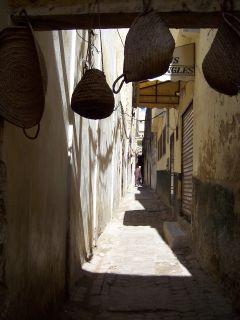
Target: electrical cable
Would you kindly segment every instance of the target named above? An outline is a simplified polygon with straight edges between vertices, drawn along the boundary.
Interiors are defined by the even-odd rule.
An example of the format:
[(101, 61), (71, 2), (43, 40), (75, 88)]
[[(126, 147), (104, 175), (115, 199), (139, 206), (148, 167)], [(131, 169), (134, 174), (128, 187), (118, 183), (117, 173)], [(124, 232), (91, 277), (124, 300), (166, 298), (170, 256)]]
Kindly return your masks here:
[(120, 34), (119, 29), (117, 29), (117, 32), (121, 42), (124, 48), (124, 44), (122, 38)]
[[(89, 43), (89, 41), (84, 38), (79, 34), (78, 30), (76, 30), (76, 32), (79, 38), (81, 38), (84, 42)], [(91, 42), (91, 46), (94, 47), (94, 48), (99, 55), (100, 52), (97, 48), (93, 43), (92, 43)]]
[(127, 132), (126, 127), (124, 113), (125, 115), (123, 108), (123, 106), (120, 100), (119, 104), (120, 102), (122, 116), (123, 122), (123, 126), (125, 135), (128, 140), (131, 138), (127, 135)]
[[(159, 114), (151, 118), (151, 120), (152, 120), (158, 117), (163, 115), (166, 111), (165, 110), (163, 111)], [(149, 121), (147, 120), (142, 120), (134, 119), (135, 121), (142, 122)], [(132, 118), (132, 115), (127, 114), (129, 113), (124, 112), (125, 116), (126, 114), (127, 116)]]

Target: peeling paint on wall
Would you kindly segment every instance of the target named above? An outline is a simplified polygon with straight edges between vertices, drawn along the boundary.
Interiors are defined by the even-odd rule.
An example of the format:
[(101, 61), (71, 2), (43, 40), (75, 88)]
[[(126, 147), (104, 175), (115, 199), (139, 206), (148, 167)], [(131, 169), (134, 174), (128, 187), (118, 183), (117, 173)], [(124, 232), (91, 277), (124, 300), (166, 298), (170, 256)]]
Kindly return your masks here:
[(193, 168), (194, 174), (193, 221), (193, 229), (192, 233), (194, 246), (196, 253), (198, 253), (199, 259), (204, 266), (216, 276), (219, 281), (226, 287), (238, 308), (240, 304), (240, 272), (239, 244), (240, 216), (240, 118), (239, 110), (240, 104), (238, 97), (230, 97), (220, 94), (209, 87), (202, 74), (201, 65), (204, 57), (210, 46), (216, 32), (215, 30), (201, 30), (199, 39), (196, 46), (196, 57), (197, 69), (195, 82), (194, 101), (194, 111), (196, 117), (194, 123), (194, 164)]
[(200, 149), (199, 153), (200, 157), (199, 164), (199, 175), (205, 179), (208, 180), (212, 178), (215, 175), (216, 171), (216, 160), (215, 156), (217, 151), (216, 143), (215, 139), (211, 136), (210, 130), (209, 129), (208, 134), (208, 135), (203, 142)]

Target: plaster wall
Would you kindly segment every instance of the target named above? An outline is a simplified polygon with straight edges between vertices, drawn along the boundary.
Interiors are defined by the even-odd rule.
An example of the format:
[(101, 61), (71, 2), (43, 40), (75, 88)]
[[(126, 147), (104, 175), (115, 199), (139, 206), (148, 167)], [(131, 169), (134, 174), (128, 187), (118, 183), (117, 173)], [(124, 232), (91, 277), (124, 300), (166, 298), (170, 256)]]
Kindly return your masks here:
[[(47, 309), (50, 304), (54, 304), (56, 300), (60, 300), (64, 297), (65, 291), (67, 216), (68, 209), (67, 204), (68, 150), (66, 131), (66, 125), (64, 120), (65, 106), (62, 102), (62, 98), (57, 69), (57, 62), (55, 57), (53, 33), (39, 35), (39, 40), (45, 59), (48, 71), (49, 84), (47, 90), (45, 111), (41, 123), (41, 129), (38, 139), (33, 141), (26, 139), (21, 129), (5, 122), (3, 155), (7, 168), (7, 184), (6, 195), (8, 230), (6, 275), (10, 301), (10, 318), (15, 319), (29, 319), (35, 314), (41, 315), (42, 311)], [(32, 134), (33, 129), (28, 132)]]
[[(80, 39), (88, 37), (85, 31), (74, 31), (44, 32), (36, 34), (45, 59), (48, 76), (45, 110), (43, 115), (39, 137), (35, 140), (28, 140), (23, 134), (21, 129), (5, 122), (3, 149), (3, 159), (7, 168), (7, 180), (6, 195), (8, 230), (6, 276), (10, 304), (8, 316), (12, 319), (35, 319), (44, 317), (46, 311), (59, 303), (73, 288), (83, 261), (91, 256), (92, 247), (98, 236), (111, 218), (113, 208), (117, 206), (122, 193), (122, 184), (123, 160), (127, 161), (127, 152), (122, 158), (123, 143), (127, 144), (122, 134), (122, 115), (118, 107), (108, 119), (96, 121), (83, 118), (73, 113), (70, 106), (72, 92), (82, 75), (82, 69), (86, 54), (86, 41)], [(121, 54), (117, 53), (119, 40), (116, 36), (116, 31), (104, 30), (103, 35), (104, 69), (110, 88), (118, 73), (118, 64)], [(121, 99), (125, 110), (131, 99), (131, 87), (124, 86)], [(95, 51), (94, 65), (101, 68), (101, 56)], [(99, 50), (99, 39), (96, 34), (95, 45)], [(28, 134), (33, 134), (35, 129), (30, 129)], [(116, 96), (116, 105), (121, 97)], [(125, 188), (127, 183), (123, 177)]]
[(239, 96), (231, 97), (218, 93), (209, 87), (203, 76), (201, 69), (202, 61), (210, 46), (214, 38), (216, 30), (201, 30), (199, 40), (197, 43), (196, 60), (197, 64), (194, 97), (194, 164), (193, 168), (194, 182), (193, 216), (193, 234), (196, 250), (203, 264), (217, 276), (226, 286), (233, 297), (238, 307), (240, 306), (240, 275), (239, 271), (240, 265), (239, 253), (240, 249), (240, 238), (239, 234), (240, 226), (240, 171), (239, 167), (240, 129)]

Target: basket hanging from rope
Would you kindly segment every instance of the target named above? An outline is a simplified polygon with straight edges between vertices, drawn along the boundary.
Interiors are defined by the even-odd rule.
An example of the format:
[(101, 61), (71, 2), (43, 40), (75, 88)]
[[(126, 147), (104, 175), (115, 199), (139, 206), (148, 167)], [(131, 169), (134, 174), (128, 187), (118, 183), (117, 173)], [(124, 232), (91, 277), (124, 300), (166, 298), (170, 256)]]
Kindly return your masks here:
[(114, 107), (114, 97), (112, 91), (106, 81), (105, 76), (103, 72), (97, 69), (88, 69), (85, 73), (80, 81), (74, 90), (71, 101), (71, 106), (73, 111), (86, 118), (93, 119), (102, 119), (108, 117), (112, 114)]
[[(114, 93), (119, 93), (124, 81), (127, 83), (129, 82), (138, 81), (149, 79), (163, 75), (167, 71), (172, 60), (175, 43), (173, 38), (166, 24), (162, 19), (159, 13), (153, 11), (149, 11), (142, 14), (135, 19), (127, 35), (125, 43), (124, 54), (124, 66), (123, 74), (113, 83)], [(116, 83), (122, 78), (123, 78), (122, 82), (117, 91), (115, 88)]]
[(240, 20), (229, 13), (223, 13), (223, 22), (219, 27), (210, 49), (204, 59), (202, 66), (203, 73), (206, 80), (210, 86), (214, 89), (219, 92), (230, 96), (237, 95), (240, 89)]
[(24, 128), (31, 128), (40, 122), (43, 113), (45, 100), (44, 86), (41, 67), (39, 61), (38, 50), (32, 31), (27, 27), (9, 27), (0, 32), (0, 116), (17, 126)]

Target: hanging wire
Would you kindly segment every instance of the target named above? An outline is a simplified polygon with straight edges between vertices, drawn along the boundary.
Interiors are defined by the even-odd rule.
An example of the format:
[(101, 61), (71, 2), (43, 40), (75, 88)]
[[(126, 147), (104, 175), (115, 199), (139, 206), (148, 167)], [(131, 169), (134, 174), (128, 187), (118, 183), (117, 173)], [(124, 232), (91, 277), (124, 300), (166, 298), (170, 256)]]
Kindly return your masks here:
[[(88, 35), (89, 39), (88, 42), (88, 46), (86, 54), (86, 59), (85, 59), (87, 62), (90, 69), (93, 68), (93, 58), (92, 41), (92, 36), (94, 36), (95, 35), (92, 29), (88, 30)], [(87, 68), (88, 67), (84, 68), (87, 69)]]
[(101, 56), (102, 70), (104, 73), (104, 69), (103, 56), (103, 51), (102, 40), (102, 36), (101, 29), (99, 29), (100, 31), (100, 40), (101, 52)]
[[(159, 114), (151, 118), (151, 120), (152, 120), (158, 117), (163, 115), (166, 111), (165, 110), (163, 111)], [(129, 117), (133, 118), (133, 116), (128, 114), (128, 113), (125, 112), (123, 113)], [(144, 122), (149, 120), (141, 120), (133, 119), (136, 121), (140, 122), (144, 121)]]
[(121, 102), (122, 101), (119, 102), (121, 109), (122, 116), (123, 122), (123, 126), (125, 135), (128, 140), (130, 139), (130, 136), (127, 135), (127, 131), (126, 126), (124, 114), (125, 114), (124, 111), (123, 106)]
[(101, 55), (102, 71), (104, 72), (103, 54), (102, 36), (101, 28), (100, 13), (100, 8), (99, 1), (97, 0), (97, 9), (98, 17), (99, 31), (100, 39)]
[(122, 38), (120, 34), (119, 29), (117, 29), (117, 32), (121, 42), (124, 48), (124, 44)]
[(115, 111), (120, 107), (120, 103), (118, 103), (116, 107), (115, 107), (113, 111)]
[[(84, 37), (82, 37), (78, 31), (77, 29), (76, 32), (79, 38), (81, 38), (84, 42), (89, 43), (88, 39), (87, 41)], [(97, 49), (97, 48), (93, 43), (89, 44), (95, 49), (98, 54), (101, 52)]]

